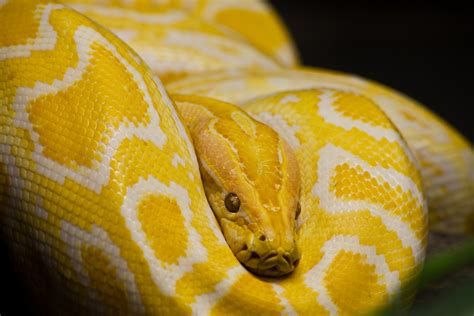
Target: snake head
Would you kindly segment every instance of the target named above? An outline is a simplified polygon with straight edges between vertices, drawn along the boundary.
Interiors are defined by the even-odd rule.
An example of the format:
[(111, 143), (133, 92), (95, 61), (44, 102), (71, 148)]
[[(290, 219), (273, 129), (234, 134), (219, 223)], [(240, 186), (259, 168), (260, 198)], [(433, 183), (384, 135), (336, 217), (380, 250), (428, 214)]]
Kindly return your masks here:
[[(252, 272), (265, 276), (279, 276), (290, 273), (299, 262), (300, 254), (297, 244), (296, 218), (299, 214), (299, 199), (300, 179), (296, 156), (288, 144), (271, 128), (255, 120), (242, 110), (226, 103), (214, 101), (206, 104), (207, 114), (198, 115), (196, 106), (186, 108), (182, 103), (178, 107), (188, 123), (199, 162), (203, 183), (207, 198), (228, 244), (238, 260)], [(192, 119), (185, 112), (189, 110), (192, 114)]]

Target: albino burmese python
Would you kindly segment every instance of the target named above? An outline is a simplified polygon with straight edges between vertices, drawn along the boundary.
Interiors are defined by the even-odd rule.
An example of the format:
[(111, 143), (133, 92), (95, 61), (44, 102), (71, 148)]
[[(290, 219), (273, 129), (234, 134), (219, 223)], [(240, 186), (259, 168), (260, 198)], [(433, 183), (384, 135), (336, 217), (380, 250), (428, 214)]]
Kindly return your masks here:
[(164, 314), (359, 314), (384, 305), (398, 294), (408, 303), (415, 293), (405, 286), (419, 274), (425, 254), (429, 208), (430, 230), (447, 233), (468, 233), (474, 230), (472, 146), (456, 131), (420, 105), (390, 89), (357, 77), (314, 69), (299, 69), (287, 31), (264, 2), (230, 0), (68, 1), (72, 8), (50, 1), (0, 0), (0, 227), (17, 267), (38, 305), (53, 313)]

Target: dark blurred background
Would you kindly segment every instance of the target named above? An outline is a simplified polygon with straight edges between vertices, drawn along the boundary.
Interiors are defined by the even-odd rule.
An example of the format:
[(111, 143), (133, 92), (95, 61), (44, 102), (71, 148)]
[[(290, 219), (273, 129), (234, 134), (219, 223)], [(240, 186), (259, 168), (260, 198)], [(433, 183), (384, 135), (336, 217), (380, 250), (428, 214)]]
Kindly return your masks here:
[(473, 113), (474, 97), (474, 63), (473, 59), (474, 17), (472, 4), (453, 1), (334, 1), (272, 0), (272, 4), (289, 28), (299, 50), (301, 58), (304, 64), (352, 73), (383, 83), (408, 95), (424, 104), (460, 130), (469, 140), (474, 141)]

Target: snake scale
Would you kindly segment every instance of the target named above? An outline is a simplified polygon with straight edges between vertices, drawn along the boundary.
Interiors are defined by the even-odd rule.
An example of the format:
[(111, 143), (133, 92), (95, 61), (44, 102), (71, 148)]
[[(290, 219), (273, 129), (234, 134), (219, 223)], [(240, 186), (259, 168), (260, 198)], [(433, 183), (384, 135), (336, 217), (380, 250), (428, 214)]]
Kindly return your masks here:
[(262, 1), (212, 0), (118, 0), (50, 1), (0, 0), (0, 232), (35, 304), (53, 314), (91, 314), (338, 315), (362, 314), (385, 304), (399, 295), (408, 304), (415, 292), (406, 285), (415, 280), (423, 265), (428, 229), (453, 235), (474, 232), (473, 146), (456, 131), (418, 103), (384, 86), (352, 75), (299, 66), (289, 34), (269, 6)]

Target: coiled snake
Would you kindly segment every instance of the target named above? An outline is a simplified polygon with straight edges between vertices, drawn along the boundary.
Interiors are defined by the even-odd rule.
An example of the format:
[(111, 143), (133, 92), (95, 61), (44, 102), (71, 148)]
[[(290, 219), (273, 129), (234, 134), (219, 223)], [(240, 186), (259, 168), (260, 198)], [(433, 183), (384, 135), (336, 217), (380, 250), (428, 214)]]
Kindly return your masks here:
[(260, 1), (69, 1), (70, 7), (51, 1), (0, 0), (0, 171), (1, 233), (37, 304), (54, 313), (161, 314), (360, 314), (385, 304), (399, 294), (408, 302), (414, 293), (404, 287), (416, 277), (424, 261), (429, 208), (430, 229), (452, 233), (468, 233), (474, 231), (473, 186), (473, 147), (448, 125), (414, 101), (390, 89), (358, 77), (298, 66), (290, 39), (272, 11)]

